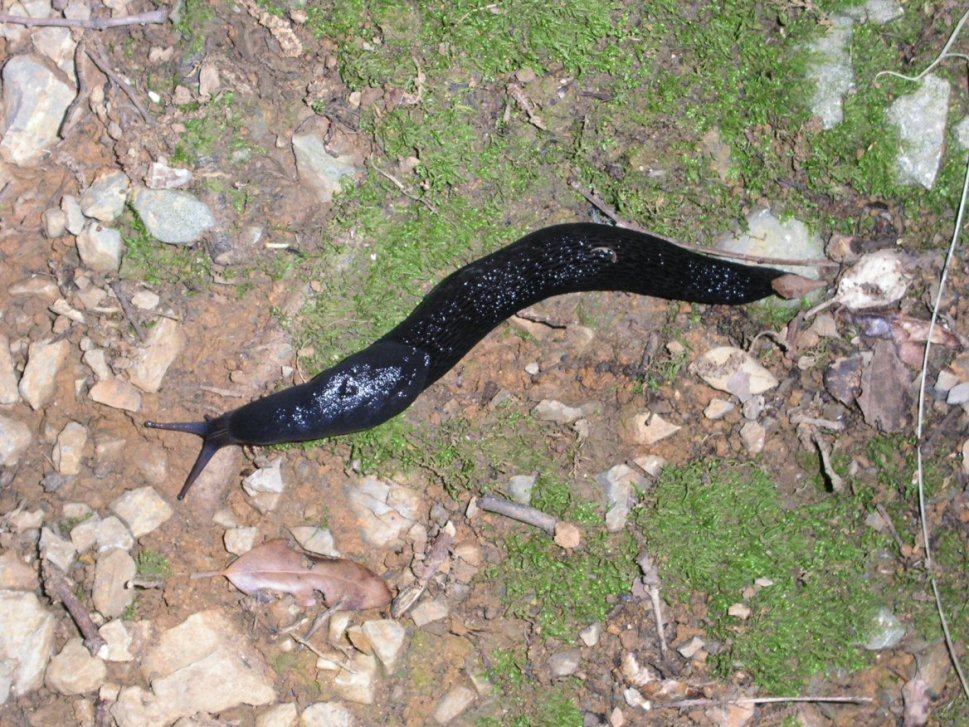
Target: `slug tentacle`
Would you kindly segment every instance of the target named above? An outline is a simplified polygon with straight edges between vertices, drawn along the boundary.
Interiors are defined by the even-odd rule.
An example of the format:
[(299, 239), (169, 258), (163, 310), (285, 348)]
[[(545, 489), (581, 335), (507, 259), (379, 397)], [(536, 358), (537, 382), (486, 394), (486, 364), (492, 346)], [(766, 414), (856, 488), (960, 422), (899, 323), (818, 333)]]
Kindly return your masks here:
[(462, 267), (441, 281), (405, 320), (366, 349), (352, 355), (303, 384), (285, 389), (207, 421), (169, 424), (147, 423), (148, 427), (192, 433), (203, 438), (203, 447), (179, 495), (181, 500), (216, 451), (229, 444), (261, 445), (312, 440), (369, 429), (402, 412), (427, 388), (447, 372), (499, 323), (522, 309), (552, 296), (583, 291), (619, 291), (706, 304), (743, 304), (773, 295), (772, 283), (784, 273), (771, 268), (744, 265), (701, 255), (649, 234), (599, 224), (579, 223), (543, 228), (494, 253)]

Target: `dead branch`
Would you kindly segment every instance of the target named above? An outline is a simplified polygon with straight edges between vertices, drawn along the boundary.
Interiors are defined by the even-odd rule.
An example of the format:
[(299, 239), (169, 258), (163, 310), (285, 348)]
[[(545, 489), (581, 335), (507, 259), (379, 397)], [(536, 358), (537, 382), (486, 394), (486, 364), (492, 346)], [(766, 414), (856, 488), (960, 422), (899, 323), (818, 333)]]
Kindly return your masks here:
[(153, 11), (127, 16), (111, 18), (78, 19), (64, 18), (37, 18), (4, 14), (0, 14), (0, 23), (4, 23), (20, 25), (27, 27), (62, 27), (100, 30), (124, 26), (163, 23), (168, 19), (168, 11), (164, 8), (160, 8)]
[(52, 601), (62, 603), (77, 626), (83, 638), (83, 643), (92, 655), (96, 656), (98, 652), (106, 643), (99, 633), (97, 625), (93, 621), (88, 610), (80, 601), (68, 585), (64, 572), (57, 566), (45, 558), (42, 567), (42, 572), (45, 591)]
[(538, 527), (554, 537), (556, 526), (558, 522), (556, 518), (535, 508), (517, 503), (490, 494), (482, 497), (478, 502), (478, 507), (483, 510), (495, 513)]

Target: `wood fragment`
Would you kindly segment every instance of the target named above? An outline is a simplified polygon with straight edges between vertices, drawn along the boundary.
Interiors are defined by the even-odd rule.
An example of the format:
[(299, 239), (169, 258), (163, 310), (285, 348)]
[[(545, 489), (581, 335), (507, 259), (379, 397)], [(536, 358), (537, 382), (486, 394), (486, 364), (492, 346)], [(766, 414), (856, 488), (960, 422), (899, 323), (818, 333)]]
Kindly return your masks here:
[(107, 18), (80, 19), (62, 18), (38, 18), (5, 14), (0, 14), (0, 23), (14, 24), (29, 27), (62, 27), (100, 30), (124, 26), (163, 23), (168, 19), (168, 11), (164, 8), (160, 8), (153, 11), (127, 16)]
[(482, 497), (478, 502), (478, 507), (483, 510), (496, 513), (537, 527), (554, 536), (557, 522), (556, 518), (535, 508), (517, 503), (490, 494)]
[(69, 586), (67, 582), (65, 573), (48, 559), (44, 559), (42, 565), (42, 571), (44, 590), (54, 603), (58, 602), (62, 603), (77, 626), (82, 636), (84, 645), (92, 655), (96, 656), (99, 651), (106, 643), (99, 633), (97, 625), (93, 621), (88, 610), (81, 602)]

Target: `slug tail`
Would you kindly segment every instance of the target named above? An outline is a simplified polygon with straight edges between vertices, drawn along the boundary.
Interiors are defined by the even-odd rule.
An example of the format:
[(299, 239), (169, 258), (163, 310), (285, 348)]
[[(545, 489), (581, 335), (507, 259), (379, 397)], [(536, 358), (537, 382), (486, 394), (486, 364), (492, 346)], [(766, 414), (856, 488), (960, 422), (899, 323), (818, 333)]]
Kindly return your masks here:
[(144, 425), (149, 428), (183, 432), (193, 434), (203, 439), (202, 447), (192, 469), (177, 496), (178, 501), (183, 500), (194, 483), (218, 450), (225, 446), (239, 443), (229, 432), (227, 426), (227, 419), (225, 415), (214, 419), (210, 419), (199, 422), (185, 422), (161, 423), (147, 420)]

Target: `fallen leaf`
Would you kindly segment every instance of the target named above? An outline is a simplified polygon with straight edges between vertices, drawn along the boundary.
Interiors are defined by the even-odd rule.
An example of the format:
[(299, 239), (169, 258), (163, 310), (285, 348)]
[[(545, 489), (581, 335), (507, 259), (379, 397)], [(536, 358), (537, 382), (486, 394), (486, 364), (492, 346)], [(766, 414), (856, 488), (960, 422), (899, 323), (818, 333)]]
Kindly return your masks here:
[(893, 344), (886, 341), (876, 341), (870, 363), (862, 369), (861, 380), (862, 393), (857, 397), (857, 402), (867, 423), (886, 433), (898, 432), (907, 428), (911, 409), (911, 377), (897, 355)]
[(899, 358), (911, 368), (920, 370), (923, 362), (925, 344), (927, 340), (933, 344), (955, 349), (961, 348), (961, 343), (958, 337), (939, 324), (932, 328), (930, 340), (930, 321), (890, 311), (857, 313), (850, 316), (850, 321), (861, 329), (866, 336), (893, 340)]
[(263, 591), (276, 591), (293, 595), (299, 605), (308, 608), (316, 604), (315, 592), (321, 592), (328, 607), (341, 610), (364, 610), (383, 607), (390, 603), (391, 595), (384, 581), (365, 567), (352, 561), (314, 556), (294, 550), (285, 539), (277, 539), (257, 546), (237, 559), (220, 573), (248, 596)]

